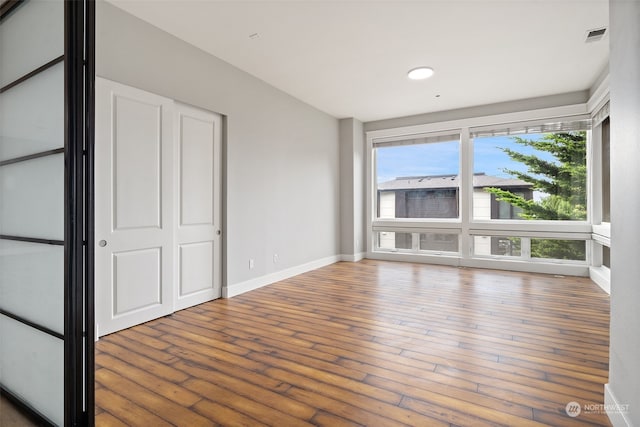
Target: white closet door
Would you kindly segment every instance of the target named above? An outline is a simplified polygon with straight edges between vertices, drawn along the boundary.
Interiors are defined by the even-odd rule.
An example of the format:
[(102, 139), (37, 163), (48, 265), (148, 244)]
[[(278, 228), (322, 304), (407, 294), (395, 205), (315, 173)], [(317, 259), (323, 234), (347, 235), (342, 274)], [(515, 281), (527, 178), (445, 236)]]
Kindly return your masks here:
[(178, 310), (221, 297), (221, 217), (221, 153), (222, 121), (220, 115), (181, 104), (176, 104), (175, 127), (176, 190), (177, 200), (174, 213), (177, 219), (176, 238), (175, 309)]
[(173, 101), (150, 93), (96, 77), (95, 206), (95, 254), (96, 317), (98, 336), (108, 334), (173, 312), (173, 236), (174, 230), (173, 207)]

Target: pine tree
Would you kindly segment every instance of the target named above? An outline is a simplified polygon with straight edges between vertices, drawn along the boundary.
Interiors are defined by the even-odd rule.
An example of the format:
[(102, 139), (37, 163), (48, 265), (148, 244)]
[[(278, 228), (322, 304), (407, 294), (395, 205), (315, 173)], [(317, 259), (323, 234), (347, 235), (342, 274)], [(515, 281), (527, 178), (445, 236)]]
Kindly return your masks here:
[[(521, 209), (520, 218), (532, 220), (586, 220), (586, 131), (549, 133), (537, 140), (514, 137), (513, 141), (522, 146), (549, 153), (553, 156), (554, 160), (544, 160), (534, 154), (526, 154), (507, 148), (501, 148), (511, 159), (527, 166), (527, 172), (522, 172), (511, 169), (502, 169), (505, 173), (531, 184), (533, 189), (546, 195), (539, 200), (528, 200), (517, 194), (498, 188), (486, 188), (488, 192), (494, 194), (497, 200), (506, 202)], [(585, 245), (583, 241), (541, 240), (532, 239), (531, 250), (532, 257), (563, 259), (585, 259)]]

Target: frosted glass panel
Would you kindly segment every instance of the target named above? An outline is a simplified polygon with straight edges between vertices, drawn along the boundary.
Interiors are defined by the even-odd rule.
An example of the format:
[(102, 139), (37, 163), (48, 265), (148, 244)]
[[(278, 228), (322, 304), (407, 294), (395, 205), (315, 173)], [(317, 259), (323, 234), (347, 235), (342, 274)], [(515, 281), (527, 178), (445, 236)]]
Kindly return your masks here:
[(0, 314), (0, 371), (2, 375), (2, 384), (11, 392), (25, 401), (56, 424), (63, 425), (64, 411), (64, 341), (51, 336), (4, 316)]
[(61, 63), (12, 88), (0, 95), (0, 160), (4, 160), (53, 149), (64, 147), (64, 64)]
[(0, 240), (0, 308), (28, 320), (62, 334), (64, 333), (63, 303), (64, 299), (64, 248), (60, 246), (19, 242), (6, 240)]
[(59, 240), (64, 240), (64, 154), (59, 154), (8, 165), (0, 167), (0, 234)]
[(59, 0), (29, 1), (20, 7), (4, 20), (0, 26), (0, 73), (0, 87), (12, 82), (64, 53), (64, 15), (63, 2)]

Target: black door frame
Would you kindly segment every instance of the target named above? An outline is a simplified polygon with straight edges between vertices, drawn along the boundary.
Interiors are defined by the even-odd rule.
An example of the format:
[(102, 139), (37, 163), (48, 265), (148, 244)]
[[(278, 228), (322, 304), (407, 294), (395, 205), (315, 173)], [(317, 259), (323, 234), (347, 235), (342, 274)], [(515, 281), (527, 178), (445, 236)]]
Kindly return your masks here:
[(93, 267), (94, 263), (93, 190), (94, 90), (95, 5), (94, 0), (65, 0), (65, 352), (65, 386), (65, 426), (94, 426), (94, 292)]

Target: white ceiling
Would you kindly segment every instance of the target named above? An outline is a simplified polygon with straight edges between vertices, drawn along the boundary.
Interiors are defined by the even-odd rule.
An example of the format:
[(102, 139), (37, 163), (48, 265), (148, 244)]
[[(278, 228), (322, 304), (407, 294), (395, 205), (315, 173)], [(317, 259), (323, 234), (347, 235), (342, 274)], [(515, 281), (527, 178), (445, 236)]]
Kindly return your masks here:
[[(156, 0), (108, 0), (113, 4), (251, 74), (309, 104), (338, 118), (351, 117), (366, 121), (584, 90), (591, 87), (606, 67), (608, 59), (608, 36), (598, 42), (584, 43), (587, 30), (608, 25), (608, 0), (426, 0), (418, 1), (382, 0), (374, 1), (356, 0), (328, 1), (318, 0), (258, 1)], [(422, 64), (435, 68), (435, 76), (425, 81), (411, 81), (405, 76), (408, 70)]]

